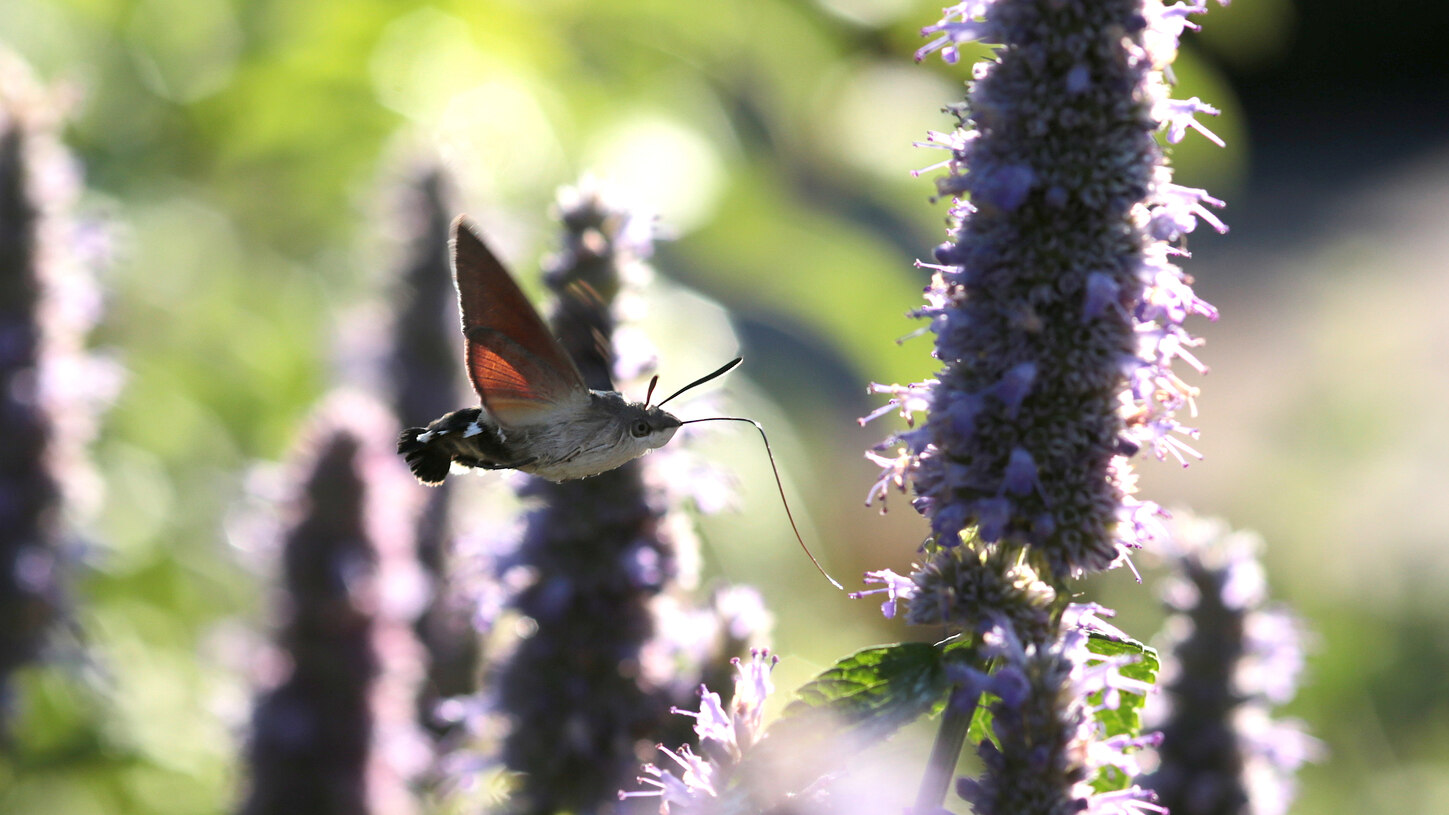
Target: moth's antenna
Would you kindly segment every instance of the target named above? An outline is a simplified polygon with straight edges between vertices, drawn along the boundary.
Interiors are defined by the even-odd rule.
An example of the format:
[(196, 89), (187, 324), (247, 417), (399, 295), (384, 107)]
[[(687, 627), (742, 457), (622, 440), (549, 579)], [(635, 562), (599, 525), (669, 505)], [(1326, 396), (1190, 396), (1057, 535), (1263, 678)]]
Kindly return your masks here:
[(686, 385), (665, 399), (658, 403), (656, 407), (661, 406), (686, 391), (699, 385), (703, 384), (728, 372), (738, 365), (742, 362), (742, 357), (737, 357), (717, 370)]
[(659, 378), (656, 373), (650, 380), (646, 394), (646, 398), (643, 405), (648, 406), (656, 387)]
[[(712, 417), (685, 421), (680, 424), (685, 424), (712, 421), (733, 421), (749, 423), (755, 427), (761, 434), (770, 462), (781, 500), (793, 531), (802, 549), (815, 567), (835, 588), (843, 591), (843, 586), (827, 573), (805, 543), (791, 512), (777, 465), (767, 436), (763, 427), (755, 420), (738, 417)], [(724, 373), (739, 363), (739, 358), (719, 370), (681, 390), (687, 389)]]

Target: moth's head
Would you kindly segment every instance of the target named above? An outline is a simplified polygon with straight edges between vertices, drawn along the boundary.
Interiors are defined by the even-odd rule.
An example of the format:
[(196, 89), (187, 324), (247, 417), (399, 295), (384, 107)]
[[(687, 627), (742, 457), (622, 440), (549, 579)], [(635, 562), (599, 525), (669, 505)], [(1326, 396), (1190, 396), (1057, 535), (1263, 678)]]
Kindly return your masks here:
[(607, 422), (608, 427), (597, 426), (593, 432), (603, 434), (608, 438), (617, 439), (620, 450), (628, 450), (630, 459), (668, 443), (682, 423), (678, 418), (658, 407), (630, 401), (617, 392), (591, 391), (594, 408), (593, 415)]
[(622, 446), (632, 446), (634, 451), (631, 457), (662, 447), (670, 441), (683, 422), (673, 415), (663, 410), (661, 406), (687, 390), (709, 381), (729, 371), (740, 363), (742, 359), (736, 358), (715, 371), (685, 386), (657, 404), (650, 406), (658, 380), (658, 376), (652, 377), (644, 403), (629, 402), (618, 392), (591, 391), (592, 396), (603, 409), (622, 429)]
[(650, 449), (656, 449), (663, 446), (670, 441), (682, 423), (678, 418), (657, 406), (629, 405), (633, 409), (628, 414), (626, 431), (630, 438)]
[(673, 415), (663, 410), (662, 405), (694, 387), (708, 382), (728, 372), (741, 363), (743, 358), (736, 358), (715, 371), (688, 384), (653, 406), (649, 406), (659, 379), (657, 375), (651, 379), (644, 402), (629, 406), (639, 411), (638, 417), (632, 417), (628, 429), (631, 437), (645, 443), (648, 449), (656, 449), (667, 443), (683, 423)]

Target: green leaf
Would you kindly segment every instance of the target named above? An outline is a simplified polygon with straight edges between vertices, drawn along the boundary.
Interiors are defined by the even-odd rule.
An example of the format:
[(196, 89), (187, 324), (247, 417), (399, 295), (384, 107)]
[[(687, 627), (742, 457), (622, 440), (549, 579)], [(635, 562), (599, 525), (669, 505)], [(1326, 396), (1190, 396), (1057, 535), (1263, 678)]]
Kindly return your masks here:
[(924, 714), (938, 710), (943, 703), (949, 684), (945, 677), (943, 651), (936, 646), (920, 643), (901, 643), (864, 649), (844, 658), (798, 690), (797, 699), (785, 709), (783, 719), (822, 712), (847, 725), (868, 726), (879, 735), (891, 732)]
[(947, 661), (959, 658), (962, 651), (920, 643), (906, 643), (868, 648), (846, 657), (800, 688), (796, 698), (767, 730), (763, 739), (748, 751), (721, 796), (733, 802), (721, 811), (760, 812), (783, 808), (790, 799), (849, 761), (852, 754), (872, 745), (913, 720), (943, 708), (950, 685), (944, 670)]
[[(1137, 658), (1134, 662), (1122, 666), (1118, 671), (1125, 677), (1141, 681), (1150, 685), (1155, 683), (1160, 664), (1156, 650), (1140, 642), (1130, 639), (1123, 640), (1095, 632), (1089, 632), (1088, 651), (1106, 660), (1125, 656)], [(1145, 695), (1122, 691), (1117, 709), (1098, 709), (1094, 716), (1104, 729), (1103, 736), (1138, 735), (1141, 731), (1140, 711), (1146, 700)], [(1124, 789), (1131, 784), (1132, 779), (1115, 767), (1107, 766), (1102, 769), (1091, 784), (1098, 793)], [(1104, 693), (1098, 692), (1089, 699), (1093, 705), (1100, 705)], [(1102, 660), (1089, 660), (1090, 665)]]
[[(1089, 635), (1088, 649), (1092, 654), (1107, 658), (1127, 656), (1136, 657), (1136, 661), (1121, 667), (1120, 672), (1123, 676), (1154, 685), (1160, 665), (1156, 650), (1136, 640), (1122, 640), (1092, 631)], [(1136, 735), (1141, 731), (1140, 712), (1147, 699), (1144, 695), (1122, 692), (1120, 703), (1116, 710), (1099, 710), (1096, 715), (1097, 720), (1103, 724), (1107, 737), (1127, 734)], [(1093, 704), (1100, 703), (1102, 697), (1099, 692), (1092, 697)], [(1090, 660), (1090, 664), (1099, 660)]]
[(984, 693), (980, 699), (974, 711), (968, 731), (968, 741), (977, 744), (987, 740), (996, 741), (992, 728), (993, 718), (990, 707), (999, 700), (994, 694)]

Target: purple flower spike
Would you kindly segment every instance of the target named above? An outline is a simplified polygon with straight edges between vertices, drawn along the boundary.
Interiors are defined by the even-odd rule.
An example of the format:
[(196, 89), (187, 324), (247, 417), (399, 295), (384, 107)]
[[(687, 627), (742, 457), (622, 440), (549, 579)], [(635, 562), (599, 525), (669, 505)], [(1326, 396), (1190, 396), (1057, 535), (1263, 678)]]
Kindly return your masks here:
[(1221, 522), (1182, 515), (1174, 520), (1169, 551), (1175, 574), (1164, 595), (1175, 616), (1167, 629), (1173, 633), (1164, 666), (1164, 695), (1146, 711), (1162, 732), (1159, 768), (1145, 781), (1174, 812), (1243, 812), (1282, 815), (1294, 795), (1294, 774), (1302, 763), (1322, 758), (1323, 746), (1305, 733), (1301, 722), (1272, 720), (1271, 707), (1292, 699), (1304, 661), (1302, 625), (1290, 612), (1267, 604), (1267, 585), (1257, 555), (1263, 543), (1255, 534), (1232, 532)]
[(70, 562), (78, 558), (70, 523), (84, 518), (99, 501), (101, 483), (90, 470), (84, 449), (94, 432), (95, 416), (119, 385), (119, 372), (84, 351), (86, 333), (98, 316), (100, 298), (91, 276), (104, 260), (105, 231), (75, 217), (82, 186), (77, 163), (59, 139), (64, 117), (61, 95), (41, 86), (22, 61), (0, 45), (0, 742), (6, 741), (15, 702), (10, 675), (23, 665), (41, 657), (52, 624), (68, 613), (64, 589)]
[(276, 641), (288, 667), (279, 683), (257, 696), (246, 753), (250, 777), (240, 815), (307, 812), (328, 815), (351, 813), (414, 813), (418, 807), (409, 789), (431, 760), (431, 744), (418, 728), (414, 717), (419, 646), (410, 628), (425, 600), (425, 584), (414, 556), (412, 526), (421, 495), (387, 442), (394, 421), (383, 408), (364, 398), (339, 393), (318, 409), (299, 456), (291, 513), (296, 519), (281, 541), (283, 622)]
[(1125, 701), (1148, 693), (1150, 685), (1124, 673), (1130, 657), (1105, 658), (1088, 651), (1089, 638), (1129, 639), (1101, 620), (1106, 610), (1069, 606), (1068, 579), (1131, 562), (1129, 554), (1162, 536), (1160, 508), (1137, 498), (1129, 459), (1145, 449), (1183, 462), (1199, 456), (1177, 412), (1195, 412), (1196, 388), (1181, 377), (1183, 368), (1207, 371), (1184, 324), (1189, 316), (1217, 317), (1173, 261), (1187, 255), (1182, 241), (1201, 221), (1223, 233), (1216, 197), (1175, 184), (1154, 132), (1176, 144), (1192, 129), (1221, 144), (1195, 117), (1218, 112), (1198, 99), (1172, 100), (1164, 78), (1191, 15), (1204, 11), (1206, 0), (1166, 7), (1154, 0), (982, 0), (949, 8), (917, 58), (937, 50), (954, 63), (959, 42), (977, 38), (1000, 44), (993, 57), (973, 67), (966, 103), (950, 108), (961, 125), (954, 136), (931, 135), (930, 147), (951, 151), (935, 190), (952, 198), (950, 241), (936, 248), (920, 317), (929, 319), (940, 371), (921, 386), (875, 386), (894, 398), (878, 415), (900, 408), (913, 427), (867, 455), (883, 468), (871, 496), (913, 489), (912, 505), (930, 520), (931, 533), (907, 585), (895, 573), (870, 573), (890, 597), (882, 610), (914, 624), (940, 626), (970, 650), (945, 670), (955, 684), (917, 803), (926, 812), (943, 796), (955, 764), (954, 746), (980, 697), (988, 700), (994, 737), (979, 744), (983, 776), (959, 781), (956, 788), (977, 815), (1031, 813), (1166, 813), (1150, 791), (1134, 784), (1137, 754), (1156, 737), (1107, 733), (1135, 715)]
[[(405, 427), (424, 424), (456, 406), (458, 375), (463, 363), (453, 318), (458, 308), (445, 240), (454, 211), (446, 176), (435, 167), (426, 167), (409, 174), (408, 183), (398, 192), (394, 218), (407, 231), (408, 244), (396, 291), (388, 298), (396, 304), (392, 346), (385, 365), (394, 411)], [(427, 492), (425, 509), (416, 515), (418, 559), (436, 589), (416, 627), (426, 652), (427, 677), (419, 703), (426, 723), (440, 742), (446, 742), (453, 724), (431, 715), (442, 701), (476, 692), (480, 644), (470, 618), (483, 598), (465, 596), (462, 589), (466, 582), (455, 579), (458, 565), (453, 549), (451, 524), (455, 482), (450, 480)]]
[[(1068, 628), (1058, 641), (1046, 645), (1024, 642), (1003, 625), (984, 636), (981, 650), (1001, 663), (991, 678), (968, 670), (955, 676), (981, 687), (998, 697), (990, 706), (995, 740), (982, 742), (978, 750), (986, 770), (980, 779), (959, 781), (957, 791), (979, 815), (1004, 815), (1022, 812), (1150, 813), (1165, 812), (1149, 790), (1136, 787), (1098, 794), (1091, 784), (1104, 767), (1114, 767), (1130, 776), (1137, 773), (1133, 753), (1152, 742), (1151, 738), (1104, 737), (1094, 712), (1123, 690), (1142, 694), (1147, 688), (1121, 675), (1124, 661), (1090, 656), (1084, 632)], [(1105, 701), (1094, 704), (1092, 698), (1100, 694)]]
[[(520, 478), (519, 494), (535, 501), (519, 540), (500, 541), (488, 555), (509, 592), (502, 606), (531, 629), (485, 669), (482, 694), (493, 720), (480, 722), (478, 729), (506, 730), (495, 749), (501, 764), (520, 778), (505, 810), (516, 813), (597, 812), (613, 805), (616, 791), (637, 772), (637, 742), (682, 743), (690, 733), (669, 710), (686, 702), (701, 683), (729, 670), (729, 660), (755, 644), (769, 618), (743, 594), (717, 595), (712, 606), (698, 607), (683, 591), (695, 581), (697, 539), (680, 510), (691, 495), (698, 506), (725, 504), (718, 480), (687, 463), (688, 451), (675, 447), (593, 477), (559, 483)], [(616, 377), (640, 371), (652, 353), (642, 341), (615, 344), (626, 303), (640, 307), (641, 258), (647, 253), (639, 228), (648, 221), (630, 216), (587, 184), (560, 194), (557, 215), (563, 224), (563, 246), (548, 262), (544, 279), (557, 298), (549, 324), (591, 388), (613, 390)], [(681, 779), (702, 784), (715, 742), (710, 736), (695, 754), (685, 749), (668, 754), (679, 770), (654, 770), (662, 787), (676, 788)]]
[(937, 249), (935, 269), (921, 314), (931, 319), (941, 371), (924, 386), (876, 386), (896, 396), (891, 407), (904, 407), (903, 393), (929, 400), (929, 413), (901, 458), (875, 457), (886, 469), (873, 494), (913, 486), (943, 545), (974, 524), (982, 542), (1033, 548), (1059, 580), (1111, 567), (1142, 542), (1133, 489), (1128, 457), (1143, 448), (1185, 462), (1199, 455), (1186, 440), (1196, 433), (1175, 419), (1177, 409), (1192, 409), (1196, 390), (1172, 370), (1175, 362), (1206, 372), (1183, 323), (1190, 315), (1216, 317), (1215, 310), (1192, 293), (1187, 277), (1169, 260), (1184, 253), (1177, 245), (1201, 220), (1220, 233), (1227, 228), (1213, 211), (1224, 203), (1204, 191), (1177, 186), (1152, 131), (1162, 129), (1176, 142), (1191, 128), (1220, 144), (1194, 117), (1217, 112), (1199, 99), (1173, 100), (1163, 77), (1191, 15), (1205, 11), (1206, 1), (1164, 6), (1156, 1), (980, 0), (955, 6), (924, 33), (937, 37), (918, 55), (951, 48), (971, 38), (1001, 43), (994, 60), (975, 66), (967, 103), (954, 109), (961, 125), (955, 136), (932, 136), (931, 146), (952, 151), (937, 190), (954, 196), (952, 241)]

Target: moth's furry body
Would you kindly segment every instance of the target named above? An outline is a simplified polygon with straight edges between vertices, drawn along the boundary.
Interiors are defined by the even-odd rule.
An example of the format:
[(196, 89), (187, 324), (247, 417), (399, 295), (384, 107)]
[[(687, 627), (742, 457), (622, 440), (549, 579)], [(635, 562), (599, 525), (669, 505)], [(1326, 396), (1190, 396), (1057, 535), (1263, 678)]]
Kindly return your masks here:
[(419, 480), (432, 485), (443, 481), (454, 463), (472, 469), (516, 469), (556, 482), (595, 475), (615, 468), (669, 442), (681, 422), (663, 409), (627, 401), (619, 393), (591, 390), (586, 404), (562, 408), (543, 422), (505, 428), (478, 407), (452, 412), (430, 423), (427, 428), (409, 428), (400, 435), (398, 448)]

